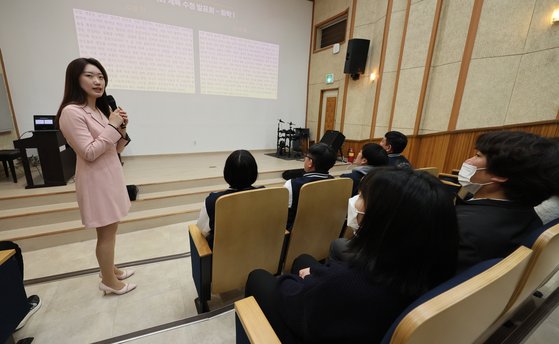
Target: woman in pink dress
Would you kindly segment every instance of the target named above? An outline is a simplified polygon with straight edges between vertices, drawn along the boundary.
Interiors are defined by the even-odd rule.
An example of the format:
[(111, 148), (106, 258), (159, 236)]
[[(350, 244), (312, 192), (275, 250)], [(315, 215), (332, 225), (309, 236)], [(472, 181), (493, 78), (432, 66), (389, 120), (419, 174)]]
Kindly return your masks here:
[(106, 98), (105, 88), (108, 81), (106, 71), (98, 61), (92, 58), (78, 58), (69, 64), (66, 71), (64, 96), (57, 114), (57, 123), (64, 136), (76, 153), (77, 159), (75, 181), (77, 199), (83, 224), (87, 228), (96, 228), (97, 234), (96, 256), (100, 267), (100, 275), (102, 279), (98, 288), (106, 293), (124, 294), (134, 289), (136, 284), (120, 282), (133, 274), (134, 270), (120, 270), (114, 264), (114, 254), (117, 228), (120, 220), (128, 214), (130, 202), (125, 183), (123, 171), (118, 155), (130, 141), (126, 131), (128, 120), (127, 112), (119, 108), (112, 112)]

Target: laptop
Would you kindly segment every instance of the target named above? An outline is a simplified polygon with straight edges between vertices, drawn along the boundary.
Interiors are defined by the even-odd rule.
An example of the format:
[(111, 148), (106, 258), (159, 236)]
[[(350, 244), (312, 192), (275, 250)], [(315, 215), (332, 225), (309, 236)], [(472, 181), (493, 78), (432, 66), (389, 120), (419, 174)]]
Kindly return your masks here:
[(34, 130), (36, 131), (51, 130), (55, 130), (55, 115), (34, 115)]

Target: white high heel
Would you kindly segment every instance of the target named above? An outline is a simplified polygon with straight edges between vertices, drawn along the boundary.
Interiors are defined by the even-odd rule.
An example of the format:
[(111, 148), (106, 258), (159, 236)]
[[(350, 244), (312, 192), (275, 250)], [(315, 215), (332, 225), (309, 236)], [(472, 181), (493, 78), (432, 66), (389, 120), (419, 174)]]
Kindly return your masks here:
[[(135, 270), (129, 269), (125, 270), (121, 270), (124, 272), (120, 275), (114, 275), (116, 276), (118, 280), (124, 280), (135, 274)], [(102, 278), (102, 274), (103, 273), (99, 272), (99, 277)]]
[(118, 295), (122, 295), (127, 293), (135, 289), (138, 285), (130, 283), (125, 283), (124, 287), (120, 289), (114, 289), (107, 286), (102, 282), (100, 282), (99, 285), (99, 289), (104, 292), (104, 296), (105, 295), (113, 293)]

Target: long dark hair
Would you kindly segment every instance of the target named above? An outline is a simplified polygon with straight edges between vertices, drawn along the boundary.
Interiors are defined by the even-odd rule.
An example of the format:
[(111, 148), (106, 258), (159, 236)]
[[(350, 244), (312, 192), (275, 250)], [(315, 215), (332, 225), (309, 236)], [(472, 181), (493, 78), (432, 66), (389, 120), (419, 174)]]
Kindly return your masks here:
[[(66, 70), (64, 94), (63, 99), (56, 115), (56, 119), (57, 127), (61, 115), (62, 109), (66, 106), (72, 104), (81, 105), (85, 105), (87, 101), (87, 95), (80, 85), (79, 79), (85, 68), (89, 64), (96, 66), (100, 70), (104, 77), (105, 81), (105, 88), (108, 83), (108, 77), (106, 71), (99, 61), (93, 58), (77, 58), (69, 63)], [(96, 100), (96, 107), (108, 118), (110, 114), (110, 109), (106, 99), (106, 94), (104, 90), (103, 95)]]
[(379, 167), (370, 172), (363, 180), (362, 196), (366, 206), (365, 213), (356, 237), (350, 243), (349, 248), (354, 254), (350, 264), (366, 270), (375, 282), (393, 288), (410, 297), (416, 297), (449, 278), (455, 273), (457, 259), (458, 239), (458, 230), (455, 210), (452, 198), (436, 178), (426, 173), (391, 167)]

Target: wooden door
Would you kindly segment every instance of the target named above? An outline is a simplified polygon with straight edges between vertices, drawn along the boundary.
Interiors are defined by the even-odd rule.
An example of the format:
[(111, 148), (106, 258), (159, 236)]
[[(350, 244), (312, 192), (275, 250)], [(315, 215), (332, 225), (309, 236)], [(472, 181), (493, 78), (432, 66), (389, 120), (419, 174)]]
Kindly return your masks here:
[(324, 133), (328, 130), (334, 130), (335, 123), (336, 107), (337, 97), (327, 97), (326, 102), (325, 116), (324, 129)]

